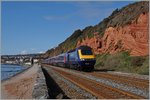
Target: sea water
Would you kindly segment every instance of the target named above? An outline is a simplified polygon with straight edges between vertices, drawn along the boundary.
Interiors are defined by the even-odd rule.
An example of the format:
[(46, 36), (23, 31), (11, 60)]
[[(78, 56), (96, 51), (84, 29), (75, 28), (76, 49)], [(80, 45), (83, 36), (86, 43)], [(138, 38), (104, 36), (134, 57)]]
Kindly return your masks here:
[(27, 69), (27, 67), (16, 65), (2, 64), (1, 65), (1, 80), (4, 80), (11, 77), (20, 72), (26, 69)]

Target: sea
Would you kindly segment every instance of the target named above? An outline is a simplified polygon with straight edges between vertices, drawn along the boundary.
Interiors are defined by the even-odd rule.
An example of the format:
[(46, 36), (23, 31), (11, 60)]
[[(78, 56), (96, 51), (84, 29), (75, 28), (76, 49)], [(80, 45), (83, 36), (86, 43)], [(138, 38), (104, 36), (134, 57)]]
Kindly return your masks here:
[(23, 71), (28, 68), (28, 67), (17, 65), (3, 64), (1, 64), (1, 80), (4, 80), (9, 78)]

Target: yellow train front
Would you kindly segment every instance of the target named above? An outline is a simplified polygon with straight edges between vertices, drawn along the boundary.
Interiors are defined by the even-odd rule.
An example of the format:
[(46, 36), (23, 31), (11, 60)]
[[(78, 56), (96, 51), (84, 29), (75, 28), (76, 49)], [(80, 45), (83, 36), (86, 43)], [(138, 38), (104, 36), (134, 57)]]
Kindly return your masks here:
[(81, 46), (77, 48), (66, 53), (64, 57), (64, 62), (65, 66), (76, 69), (82, 70), (86, 69), (85, 70), (87, 69), (88, 70), (93, 70), (94, 68), (94, 66), (96, 62), (95, 56), (93, 52), (92, 48), (91, 48), (87, 46)]

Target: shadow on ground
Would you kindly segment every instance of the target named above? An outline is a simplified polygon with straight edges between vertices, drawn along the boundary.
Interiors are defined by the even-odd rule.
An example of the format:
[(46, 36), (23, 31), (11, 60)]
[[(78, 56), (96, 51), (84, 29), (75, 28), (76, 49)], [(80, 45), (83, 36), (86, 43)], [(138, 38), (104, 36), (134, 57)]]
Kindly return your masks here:
[(48, 89), (49, 98), (47, 99), (69, 99), (58, 85), (49, 74), (47, 71), (47, 69), (46, 71), (43, 67), (42, 70), (45, 76), (46, 80), (47, 87)]
[(116, 71), (112, 69), (113, 70), (107, 69), (95, 69), (92, 71), (99, 72), (105, 72), (112, 71)]

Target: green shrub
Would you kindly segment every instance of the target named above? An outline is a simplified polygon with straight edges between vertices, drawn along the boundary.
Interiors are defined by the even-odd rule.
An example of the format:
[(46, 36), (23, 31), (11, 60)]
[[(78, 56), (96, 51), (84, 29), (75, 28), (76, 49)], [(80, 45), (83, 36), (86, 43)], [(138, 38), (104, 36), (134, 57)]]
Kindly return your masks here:
[(132, 66), (142, 66), (146, 58), (138, 56), (139, 57), (132, 57), (131, 62)]
[(143, 63), (143, 65), (141, 67), (138, 71), (139, 74), (149, 75), (149, 58), (148, 55)]
[(99, 54), (97, 55), (96, 56), (96, 62), (95, 67), (99, 68), (103, 68), (104, 66), (104, 60), (106, 60), (108, 58), (106, 57), (110, 55), (108, 54)]
[(113, 54), (114, 55), (106, 54), (96, 55), (96, 61), (95, 68), (98, 69), (103, 69), (112, 70), (124, 72), (135, 73), (143, 74), (148, 75), (149, 73), (149, 59), (148, 55), (147, 57), (134, 56), (130, 56), (128, 52), (119, 52), (121, 53)]

